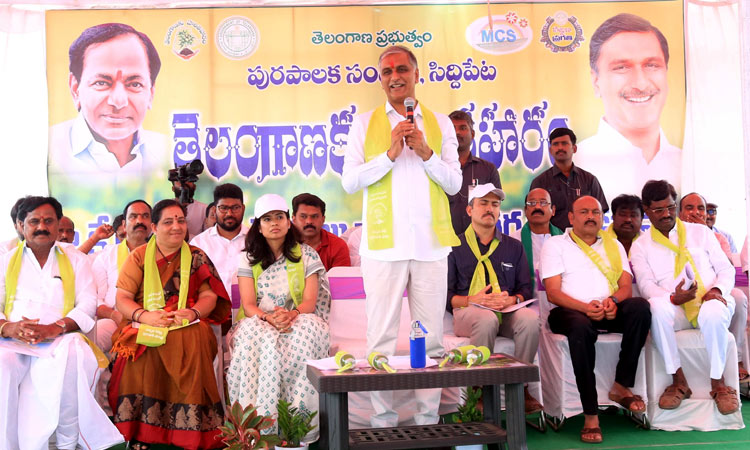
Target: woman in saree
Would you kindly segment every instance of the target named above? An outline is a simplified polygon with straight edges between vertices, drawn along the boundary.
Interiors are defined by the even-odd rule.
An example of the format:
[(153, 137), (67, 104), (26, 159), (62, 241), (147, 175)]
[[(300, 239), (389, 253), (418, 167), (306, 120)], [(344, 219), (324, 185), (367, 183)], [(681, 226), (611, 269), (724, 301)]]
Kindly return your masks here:
[(153, 235), (147, 244), (133, 250), (121, 268), (117, 283), (116, 306), (124, 318), (113, 336), (112, 352), (116, 355), (109, 387), (109, 398), (115, 424), (134, 450), (147, 450), (151, 444), (166, 444), (191, 449), (205, 449), (221, 447), (217, 427), (224, 423), (224, 410), (219, 394), (212, 364), (217, 351), (217, 342), (210, 325), (222, 323), (228, 319), (231, 307), (224, 287), (212, 263), (203, 251), (184, 242), (187, 231), (184, 208), (174, 199), (159, 201), (152, 209)]
[[(239, 256), (238, 280), (242, 309), (239, 318), (245, 316), (233, 328), (230, 339), (232, 357), (226, 378), (230, 402), (239, 401), (244, 407), (252, 403), (262, 414), (276, 414), (278, 399), (283, 399), (303, 412), (318, 411), (318, 395), (306, 375), (306, 360), (328, 357), (329, 343), (328, 315), (330, 308), (330, 292), (324, 267), (315, 249), (300, 243), (299, 231), (290, 223), (287, 202), (276, 194), (265, 194), (255, 202), (255, 219), (246, 238), (245, 250)], [(305, 439), (306, 443), (317, 439), (318, 431), (317, 427)], [(275, 427), (268, 432), (276, 433)]]

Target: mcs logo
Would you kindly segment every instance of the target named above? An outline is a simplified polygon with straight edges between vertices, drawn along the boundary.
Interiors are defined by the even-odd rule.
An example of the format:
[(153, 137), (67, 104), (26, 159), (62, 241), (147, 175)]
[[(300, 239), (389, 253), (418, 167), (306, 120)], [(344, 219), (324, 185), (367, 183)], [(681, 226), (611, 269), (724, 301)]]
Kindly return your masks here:
[(531, 41), (531, 29), (528, 19), (519, 16), (512, 11), (502, 15), (492, 16), (492, 23), (489, 22), (488, 17), (484, 16), (471, 23), (466, 30), (466, 41), (474, 48), (482, 52), (495, 55), (517, 52), (528, 46)]

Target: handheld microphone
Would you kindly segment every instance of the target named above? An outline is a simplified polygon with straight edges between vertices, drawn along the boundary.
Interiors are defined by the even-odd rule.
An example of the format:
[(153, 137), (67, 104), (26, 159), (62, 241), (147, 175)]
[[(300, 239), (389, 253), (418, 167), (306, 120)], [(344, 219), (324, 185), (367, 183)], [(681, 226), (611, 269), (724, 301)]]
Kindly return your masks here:
[(414, 121), (414, 110), (416, 103), (415, 99), (411, 97), (407, 97), (404, 101), (404, 104), (406, 108), (406, 119), (410, 121), (413, 125)]

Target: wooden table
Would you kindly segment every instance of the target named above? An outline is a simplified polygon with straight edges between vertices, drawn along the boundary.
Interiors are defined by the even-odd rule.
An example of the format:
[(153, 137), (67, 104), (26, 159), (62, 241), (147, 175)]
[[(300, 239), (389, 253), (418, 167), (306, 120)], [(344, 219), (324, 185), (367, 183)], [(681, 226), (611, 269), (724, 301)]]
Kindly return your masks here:
[[(401, 370), (393, 374), (371, 369), (359, 369), (339, 374), (334, 370), (321, 370), (308, 365), (307, 376), (320, 395), (320, 413), (321, 448), (333, 450), (357, 449), (362, 450), (437, 448), (446, 446), (476, 444), (489, 444), (489, 449), (497, 449), (506, 441), (510, 449), (526, 449), (526, 436), (523, 388), (525, 383), (539, 381), (539, 372), (536, 366), (522, 362), (504, 354), (496, 354), (485, 364), (467, 369), (465, 365), (448, 364), (443, 368), (433, 367), (421, 369)], [(457, 386), (483, 386), (484, 422), (460, 424), (442, 424), (404, 427), (348, 430), (348, 392), (387, 390), (408, 390)], [(506, 415), (506, 430), (501, 427), (500, 385), (505, 385)]]

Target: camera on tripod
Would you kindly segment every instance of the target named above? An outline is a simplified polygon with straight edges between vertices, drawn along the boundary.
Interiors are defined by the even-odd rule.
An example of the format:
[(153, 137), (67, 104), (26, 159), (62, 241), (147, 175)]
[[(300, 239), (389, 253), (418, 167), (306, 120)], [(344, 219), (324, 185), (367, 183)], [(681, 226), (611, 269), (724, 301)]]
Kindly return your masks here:
[[(168, 170), (168, 179), (173, 185), (173, 189), (181, 204), (186, 205), (193, 202), (193, 198), (195, 191), (194, 183), (198, 181), (200, 174), (204, 171), (204, 166), (201, 161), (197, 159), (176, 168)], [(181, 185), (178, 187), (173, 184), (178, 181)], [(191, 184), (192, 188), (188, 185)]]

